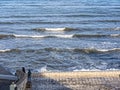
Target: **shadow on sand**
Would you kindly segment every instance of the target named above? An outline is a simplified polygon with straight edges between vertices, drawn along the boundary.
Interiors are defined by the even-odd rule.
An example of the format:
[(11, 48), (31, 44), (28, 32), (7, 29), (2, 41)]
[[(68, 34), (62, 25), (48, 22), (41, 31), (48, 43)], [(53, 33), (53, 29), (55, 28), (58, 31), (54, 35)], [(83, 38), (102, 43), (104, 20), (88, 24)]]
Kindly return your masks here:
[(65, 83), (63, 86), (63, 81), (61, 84), (59, 79), (59, 82), (56, 80), (49, 78), (43, 77), (45, 76), (42, 76), (38, 77), (32, 78), (32, 90), (73, 90), (65, 86)]

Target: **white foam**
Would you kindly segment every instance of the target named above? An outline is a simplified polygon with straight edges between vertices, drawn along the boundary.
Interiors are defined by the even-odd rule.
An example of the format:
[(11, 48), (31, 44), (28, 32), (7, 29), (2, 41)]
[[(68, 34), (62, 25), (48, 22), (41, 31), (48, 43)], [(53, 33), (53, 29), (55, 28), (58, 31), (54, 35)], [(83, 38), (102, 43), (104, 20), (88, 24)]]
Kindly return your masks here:
[(46, 65), (41, 68), (36, 70), (38, 71), (36, 72), (47, 72), (48, 70), (47, 71), (47, 66)]
[(97, 49), (97, 51), (104, 52), (108, 52), (110, 50), (108, 49)]
[(14, 35), (15, 37), (20, 38), (44, 38), (44, 36), (40, 35)]
[(116, 37), (120, 36), (120, 34), (111, 34), (112, 37)]
[(120, 27), (117, 27), (113, 30), (120, 30)]
[(78, 70), (80, 69), (76, 69), (72, 71), (102, 71), (98, 69), (82, 69)]
[(72, 38), (74, 36), (72, 35), (55, 35), (56, 37), (65, 38)]
[[(56, 34), (52, 34), (50, 35), (13, 35), (17, 38), (43, 38), (52, 37), (65, 38), (73, 38), (74, 36), (74, 34), (67, 34), (69, 35), (64, 34), (60, 34), (54, 35)], [(120, 35), (120, 34), (112, 34), (109, 36), (115, 37), (119, 37)]]
[(86, 71), (85, 72), (89, 71), (87, 72), (92, 71), (119, 71), (119, 69), (111, 68), (110, 69), (106, 69), (102, 70), (98, 69), (82, 69), (78, 70), (80, 69), (72, 70), (76, 72), (77, 71), (84, 71), (82, 72)]
[(13, 35), (17, 38), (40, 38), (53, 37), (66, 38), (72, 38), (74, 36), (72, 35)]
[(110, 49), (113, 50), (120, 50), (120, 48), (112, 48), (114, 49)]
[(112, 51), (119, 50), (120, 50), (120, 48), (115, 48), (111, 49), (97, 49), (97, 51), (104, 52)]
[(0, 50), (1, 53), (7, 52), (12, 50), (10, 49), (6, 49), (4, 50)]
[(46, 31), (53, 31), (58, 32), (63, 31), (67, 28), (45, 28)]
[(47, 31), (56, 32), (63, 32), (67, 30), (69, 31), (70, 30), (74, 30), (74, 28), (68, 28), (70, 27), (66, 28), (68, 27), (65, 27), (61, 28), (37, 28), (33, 30), (43, 31)]
[(108, 71), (119, 71), (119, 69), (111, 68), (109, 69), (105, 69)]

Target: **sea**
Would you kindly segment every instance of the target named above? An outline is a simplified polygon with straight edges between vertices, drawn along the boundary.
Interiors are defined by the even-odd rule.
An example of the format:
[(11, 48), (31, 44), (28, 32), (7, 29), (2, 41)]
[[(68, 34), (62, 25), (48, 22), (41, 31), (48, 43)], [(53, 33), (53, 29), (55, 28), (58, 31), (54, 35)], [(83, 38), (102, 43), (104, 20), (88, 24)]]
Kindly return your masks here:
[(34, 72), (43, 72), (47, 71), (50, 72), (55, 71), (59, 72), (74, 71), (90, 71), (113, 70), (120, 70), (120, 0), (0, 0), (0, 65), (3, 66), (12, 72), (14, 72), (24, 66), (26, 69), (30, 69)]

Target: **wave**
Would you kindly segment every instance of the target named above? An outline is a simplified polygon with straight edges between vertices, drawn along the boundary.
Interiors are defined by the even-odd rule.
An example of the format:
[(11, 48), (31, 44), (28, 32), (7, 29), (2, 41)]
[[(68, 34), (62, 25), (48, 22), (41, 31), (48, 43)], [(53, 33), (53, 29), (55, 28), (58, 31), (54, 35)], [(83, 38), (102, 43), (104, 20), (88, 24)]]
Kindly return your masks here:
[[(0, 16), (0, 18), (29, 18), (38, 17), (40, 16), (34, 16), (22, 15), (12, 15), (8, 16)], [(2, 23), (2, 22), (1, 21), (1, 23)]]
[(18, 35), (15, 34), (11, 35), (0, 35), (0, 39), (7, 38), (72, 38), (74, 36), (72, 35)]
[(13, 22), (0, 22), (0, 24), (16, 24)]
[(120, 27), (105, 27), (99, 28), (101, 27), (97, 28), (98, 27), (94, 28), (79, 28), (79, 30), (86, 30), (86, 31), (90, 30), (88, 31), (93, 30), (116, 30), (117, 31), (118, 30), (119, 32), (120, 28)]
[(16, 36), (13, 35), (1, 34), (0, 37), (0, 39), (7, 38), (12, 38)]
[(38, 50), (32, 49), (17, 49), (19, 48), (14, 49), (10, 49), (0, 50), (0, 53), (13, 52), (22, 52), (20, 51), (27, 52), (37, 52), (38, 53), (40, 51), (44, 51), (51, 52), (49, 51), (63, 52), (76, 52), (81, 53), (79, 52), (88, 53), (102, 53), (111, 52), (115, 52), (120, 51), (120, 48), (104, 49), (100, 49), (92, 48), (56, 48), (48, 47), (50, 48), (37, 49)]
[(0, 50), (1, 53), (12, 51), (10, 49), (6, 49), (4, 50)]
[[(65, 34), (60, 34), (56, 35), (10, 35), (17, 38), (96, 38), (109, 37), (120, 37), (120, 34), (111, 34), (105, 35), (107, 34), (103, 35), (105, 34), (92, 34), (94, 35), (90, 34), (92, 35), (88, 34), (67, 34), (69, 35)], [(65, 29), (60, 29), (63, 30)], [(55, 28), (55, 30), (56, 30), (56, 29)]]
[(6, 35), (8, 34), (1, 34), (0, 37), (0, 39), (7, 38), (95, 38), (108, 37), (120, 37), (120, 34), (116, 34), (104, 35), (100, 34), (102, 35), (97, 34), (93, 35), (81, 34), (72, 34), (68, 35), (70, 34), (66, 35), (67, 34), (63, 35), (65, 34), (53, 35), (20, 35), (14, 34), (8, 35), (10, 34)]
[(120, 51), (120, 48), (107, 49), (101, 49), (89, 48), (81, 49), (77, 48), (72, 50), (76, 51), (74, 52), (79, 52), (92, 53), (100, 53), (109, 52), (113, 52)]
[(9, 24), (7, 25), (16, 24), (23, 24), (23, 22), (15, 21), (8, 21), (4, 22), (0, 22), (1, 26), (3, 24)]
[(93, 20), (90, 22), (120, 22), (120, 20)]
[(3, 49), (5, 50), (0, 50), (0, 53), (12, 52), (17, 52), (21, 50), (17, 49)]
[[(72, 14), (72, 15), (65, 15), (66, 17), (97, 17), (97, 16), (100, 17), (100, 16), (103, 16), (103, 15), (98, 15), (98, 14)], [(105, 15), (104, 15), (105, 16)]]
[(99, 53), (112, 52), (120, 51), (120, 48), (106, 49), (102, 49), (88, 48), (72, 48), (68, 49), (64, 48), (44, 48), (45, 51), (50, 51), (63, 52), (78, 52), (91, 53)]
[(72, 36), (77, 38), (84, 37), (90, 37), (88, 38), (93, 37), (107, 37), (109, 35), (84, 35), (80, 34), (76, 34)]
[[(36, 20), (34, 21), (34, 20), (29, 20), (28, 22), (27, 20), (19, 20), (19, 21), (5, 21), (5, 22), (0, 22), (1, 25), (8, 24), (8, 25), (12, 25), (12, 24), (50, 24), (51, 25), (51, 24), (54, 24), (57, 25), (57, 24), (89, 24), (89, 23), (115, 23), (115, 22), (120, 22), (120, 20), (44, 21), (43, 20)], [(43, 28), (43, 29), (46, 29), (46, 28)], [(29, 18), (29, 17), (28, 17)], [(41, 28), (42, 29), (42, 28)]]
[(39, 69), (35, 69), (35, 72), (48, 72), (47, 67), (47, 65), (44, 66)]
[(50, 31), (57, 32), (64, 31), (68, 31), (77, 30), (74, 28), (70, 28), (64, 27), (66, 28), (36, 28), (32, 30), (43, 31)]
[(74, 34), (73, 37), (78, 38), (84, 37), (87, 38), (87, 37), (90, 38), (94, 38), (107, 37), (120, 37), (120, 34), (112, 34), (108, 35), (100, 34), (89, 35), (85, 34), (87, 35), (83, 34)]
[(120, 37), (120, 34), (116, 34), (104, 35), (98, 35), (100, 34), (96, 35), (91, 35), (77, 34), (73, 34), (67, 35), (61, 34), (59, 35), (13, 35), (14, 37), (19, 38), (95, 38), (99, 37), (97, 38), (102, 37)]
[(114, 30), (119, 31), (120, 29), (120, 27), (114, 27), (112, 28), (96, 28), (99, 30)]
[(72, 48), (68, 49), (62, 48), (63, 49), (59, 48), (45, 48), (46, 51), (52, 51), (65, 52), (71, 52), (69, 51), (74, 52), (78, 52), (91, 53), (100, 53), (109, 52), (113, 52), (120, 51), (120, 48), (106, 49), (102, 49), (88, 48), (82, 48), (84, 49), (76, 48)]
[(13, 35), (17, 38), (72, 38), (73, 35)]
[(116, 28), (113, 29), (115, 30), (120, 30), (120, 27), (116, 27)]
[(120, 34), (112, 34), (109, 36), (116, 37), (120, 37)]

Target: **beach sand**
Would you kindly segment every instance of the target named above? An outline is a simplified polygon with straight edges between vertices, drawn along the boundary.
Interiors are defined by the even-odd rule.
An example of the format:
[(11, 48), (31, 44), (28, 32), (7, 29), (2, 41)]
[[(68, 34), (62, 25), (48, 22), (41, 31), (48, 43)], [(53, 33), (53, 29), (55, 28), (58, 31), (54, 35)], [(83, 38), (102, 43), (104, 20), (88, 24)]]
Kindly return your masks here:
[(50, 72), (36, 73), (32, 74), (32, 86), (33, 90), (120, 90), (120, 81), (119, 74), (120, 76), (120, 71), (85, 71), (87, 72), (83, 71), (79, 71), (81, 72)]

